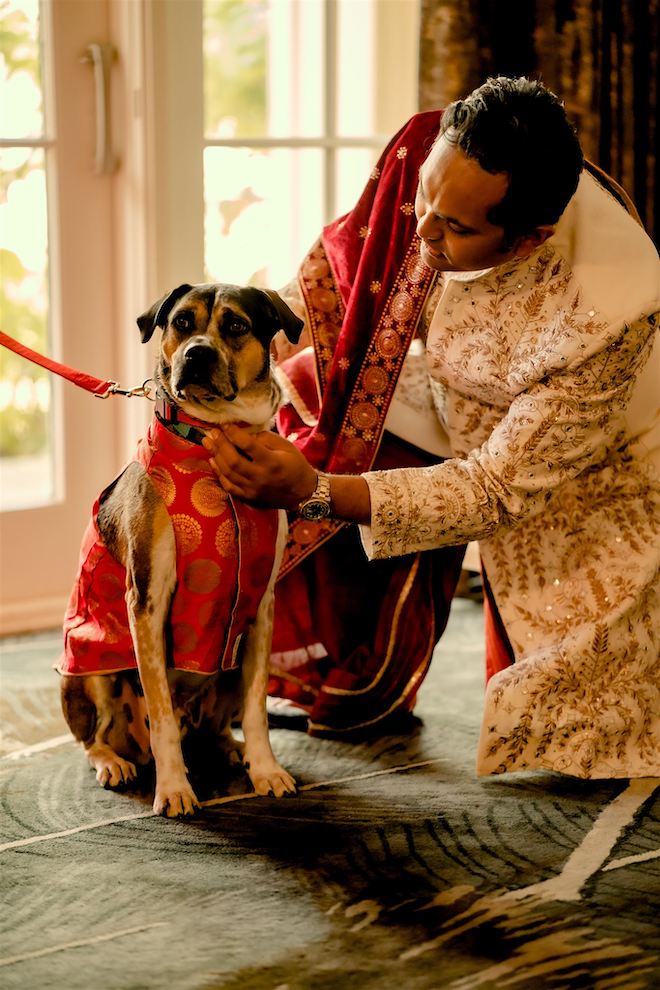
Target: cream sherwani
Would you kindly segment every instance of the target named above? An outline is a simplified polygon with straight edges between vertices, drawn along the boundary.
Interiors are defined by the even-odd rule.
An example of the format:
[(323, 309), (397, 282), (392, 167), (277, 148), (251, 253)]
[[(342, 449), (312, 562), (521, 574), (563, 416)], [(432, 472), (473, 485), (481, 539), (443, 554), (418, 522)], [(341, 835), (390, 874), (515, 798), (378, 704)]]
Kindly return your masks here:
[(531, 257), (482, 272), (448, 273), (429, 328), (426, 357), (437, 413), (449, 439), (452, 458), (434, 467), (367, 473), (372, 507), (371, 526), (361, 528), (367, 554), (374, 559), (476, 540), (516, 658), (515, 664), (492, 678), (487, 689), (477, 768), (481, 774), (533, 768), (551, 769), (583, 777), (630, 777), (660, 774), (660, 341), (657, 333), (660, 269), (656, 250), (643, 229), (585, 172), (552, 238)]

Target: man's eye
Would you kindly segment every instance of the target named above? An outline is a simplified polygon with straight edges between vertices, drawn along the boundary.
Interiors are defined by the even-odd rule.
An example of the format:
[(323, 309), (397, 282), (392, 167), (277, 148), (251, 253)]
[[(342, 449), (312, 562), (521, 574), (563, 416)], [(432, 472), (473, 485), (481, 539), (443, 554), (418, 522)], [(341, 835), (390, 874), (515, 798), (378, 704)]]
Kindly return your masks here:
[(448, 223), (448, 227), (450, 231), (460, 236), (466, 236), (470, 232), (461, 227), (459, 227), (452, 223)]
[(178, 313), (173, 319), (173, 326), (178, 330), (184, 331), (189, 329), (193, 324), (193, 319), (191, 313)]

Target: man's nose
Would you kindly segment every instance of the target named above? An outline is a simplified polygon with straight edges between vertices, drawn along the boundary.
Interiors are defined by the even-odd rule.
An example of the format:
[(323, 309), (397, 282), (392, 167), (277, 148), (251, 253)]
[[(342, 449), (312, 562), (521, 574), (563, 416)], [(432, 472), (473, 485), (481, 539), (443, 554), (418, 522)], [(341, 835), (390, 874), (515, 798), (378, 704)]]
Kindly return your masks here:
[(417, 234), (421, 239), (432, 240), (440, 240), (444, 235), (444, 227), (442, 222), (438, 216), (428, 212), (418, 219), (417, 228)]

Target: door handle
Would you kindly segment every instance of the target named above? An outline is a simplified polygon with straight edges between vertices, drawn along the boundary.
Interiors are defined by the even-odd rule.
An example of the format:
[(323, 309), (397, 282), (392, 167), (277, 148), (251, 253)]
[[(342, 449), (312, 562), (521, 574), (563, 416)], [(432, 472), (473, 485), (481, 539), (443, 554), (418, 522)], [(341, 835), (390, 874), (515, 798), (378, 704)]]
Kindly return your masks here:
[(96, 115), (95, 172), (98, 175), (112, 175), (117, 170), (118, 161), (112, 149), (111, 118), (110, 107), (111, 103), (110, 74), (112, 64), (116, 56), (116, 50), (111, 43), (89, 43), (80, 61), (93, 65)]

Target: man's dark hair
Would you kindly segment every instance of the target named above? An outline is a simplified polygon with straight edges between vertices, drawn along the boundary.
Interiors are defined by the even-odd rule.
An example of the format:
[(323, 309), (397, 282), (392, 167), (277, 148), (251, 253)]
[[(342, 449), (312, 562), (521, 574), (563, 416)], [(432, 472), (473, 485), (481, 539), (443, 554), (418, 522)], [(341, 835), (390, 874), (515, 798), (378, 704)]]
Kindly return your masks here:
[(464, 99), (450, 104), (441, 117), (440, 132), (450, 144), (458, 147), (469, 157), (475, 159), (484, 170), (493, 173), (505, 173), (509, 178), (508, 188), (501, 202), (488, 213), (490, 223), (504, 227), (506, 243), (510, 246), (519, 236), (530, 233), (538, 225), (556, 223), (576, 189), (583, 162), (583, 156), (575, 130), (567, 117), (562, 102), (539, 81), (520, 78), (495, 77), (488, 80)]

